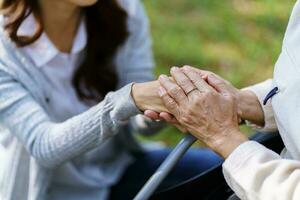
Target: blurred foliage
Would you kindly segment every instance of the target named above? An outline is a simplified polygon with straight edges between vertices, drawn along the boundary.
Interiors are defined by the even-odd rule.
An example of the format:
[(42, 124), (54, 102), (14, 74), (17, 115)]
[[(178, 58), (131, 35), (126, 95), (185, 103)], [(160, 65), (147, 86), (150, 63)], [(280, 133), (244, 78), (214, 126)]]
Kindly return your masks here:
[[(180, 66), (187, 64), (215, 72), (231, 82), (237, 87), (241, 88), (258, 82), (268, 78), (272, 77), (273, 66), (280, 52), (281, 45), (288, 19), (295, 0), (229, 0), (225, 1), (213, 0), (174, 0), (170, 1), (162, 0), (145, 0), (144, 3), (150, 18), (154, 45), (154, 52), (157, 65), (155, 72), (157, 75), (162, 74), (169, 74), (169, 70), (172, 65)], [(172, 127), (166, 127), (160, 134), (146, 139), (162, 141), (168, 145), (174, 145), (182, 136), (176, 128)], [(245, 127), (241, 127), (244, 132), (251, 134), (250, 130)]]

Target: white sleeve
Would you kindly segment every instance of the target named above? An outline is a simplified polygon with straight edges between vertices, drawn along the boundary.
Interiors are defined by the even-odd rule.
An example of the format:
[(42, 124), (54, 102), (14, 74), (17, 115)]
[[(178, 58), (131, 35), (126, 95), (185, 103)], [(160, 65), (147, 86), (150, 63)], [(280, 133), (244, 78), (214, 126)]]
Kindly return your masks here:
[(252, 141), (248, 141), (239, 146), (226, 160), (223, 165), (223, 172), (226, 180), (229, 185), (234, 191), (239, 198), (250, 200), (273, 200), (278, 199), (285, 200), (293, 200), (300, 199), (300, 162), (298, 161), (282, 159), (279, 155), (256, 142)]

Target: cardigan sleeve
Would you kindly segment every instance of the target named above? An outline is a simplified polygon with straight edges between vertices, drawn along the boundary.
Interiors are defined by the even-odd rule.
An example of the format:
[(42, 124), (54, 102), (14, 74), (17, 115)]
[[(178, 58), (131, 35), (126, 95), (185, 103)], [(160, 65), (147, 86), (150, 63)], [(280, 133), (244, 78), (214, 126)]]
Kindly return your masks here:
[(271, 98), (266, 105), (263, 105), (263, 102), (266, 96), (270, 91), (272, 88), (272, 79), (269, 79), (265, 81), (249, 87), (242, 89), (243, 90), (247, 90), (251, 91), (256, 95), (258, 99), (264, 114), (264, 126), (262, 127), (255, 124), (249, 121), (246, 121), (247, 125), (256, 130), (260, 132), (276, 132), (277, 130), (277, 126), (275, 120), (274, 114), (271, 102)]
[(271, 200), (280, 198), (281, 199), (300, 199), (300, 163), (299, 161), (283, 159), (277, 154), (258, 143), (253, 141), (249, 141), (240, 145), (225, 161), (223, 165), (223, 171), (226, 181), (240, 199), (245, 200)]
[(54, 167), (92, 149), (117, 133), (119, 128), (128, 121), (130, 117), (140, 113), (141, 112), (137, 109), (131, 96), (131, 84), (127, 85), (115, 92), (108, 93), (102, 102), (86, 111), (61, 123), (53, 122), (41, 106), (22, 85), (5, 72), (0, 71), (0, 121), (5, 126), (14, 134), (25, 147), (30, 154), (42, 165), (49, 168)]

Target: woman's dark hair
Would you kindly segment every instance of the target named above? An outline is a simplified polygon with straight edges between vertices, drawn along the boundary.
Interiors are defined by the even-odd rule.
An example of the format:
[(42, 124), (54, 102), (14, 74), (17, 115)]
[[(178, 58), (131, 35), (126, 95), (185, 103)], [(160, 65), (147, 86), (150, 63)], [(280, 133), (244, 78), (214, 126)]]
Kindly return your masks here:
[[(124, 43), (128, 36), (127, 23), (127, 13), (120, 6), (116, 0), (102, 0), (92, 6), (84, 8), (85, 17), (87, 26), (88, 39), (85, 58), (74, 75), (73, 80), (73, 84), (79, 97), (86, 100), (99, 100), (110, 91), (116, 89), (118, 79), (113, 60), (119, 46)], [(41, 19), (41, 15), (39, 7), (38, 0), (2, 0), (1, 10), (8, 19), (5, 29), (8, 33), (11, 39), (15, 42), (17, 46), (22, 47), (30, 44), (36, 41), (41, 35), (43, 31), (43, 24)], [(36, 20), (36, 31), (31, 37), (18, 36), (17, 34), (18, 30), (22, 23), (30, 14), (33, 14)]]

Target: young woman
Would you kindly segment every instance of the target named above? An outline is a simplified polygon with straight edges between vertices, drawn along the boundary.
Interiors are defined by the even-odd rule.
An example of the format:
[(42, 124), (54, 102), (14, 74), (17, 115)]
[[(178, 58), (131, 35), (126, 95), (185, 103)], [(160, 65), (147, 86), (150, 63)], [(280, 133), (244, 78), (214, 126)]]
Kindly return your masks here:
[[(145, 110), (166, 111), (157, 94), (158, 82), (136, 83), (152, 80), (152, 70), (153, 64), (147, 18), (139, 0), (3, 0), (0, 33), (0, 133), (0, 199), (48, 199), (55, 200), (70, 199), (74, 200), (89, 199), (130, 199), (167, 155), (170, 150), (142, 151), (131, 135), (133, 131), (148, 133), (155, 132), (160, 124), (151, 122), (140, 116), (130, 118)], [(169, 178), (169, 185), (197, 174), (219, 162), (220, 158), (207, 151), (191, 151), (175, 171)]]

